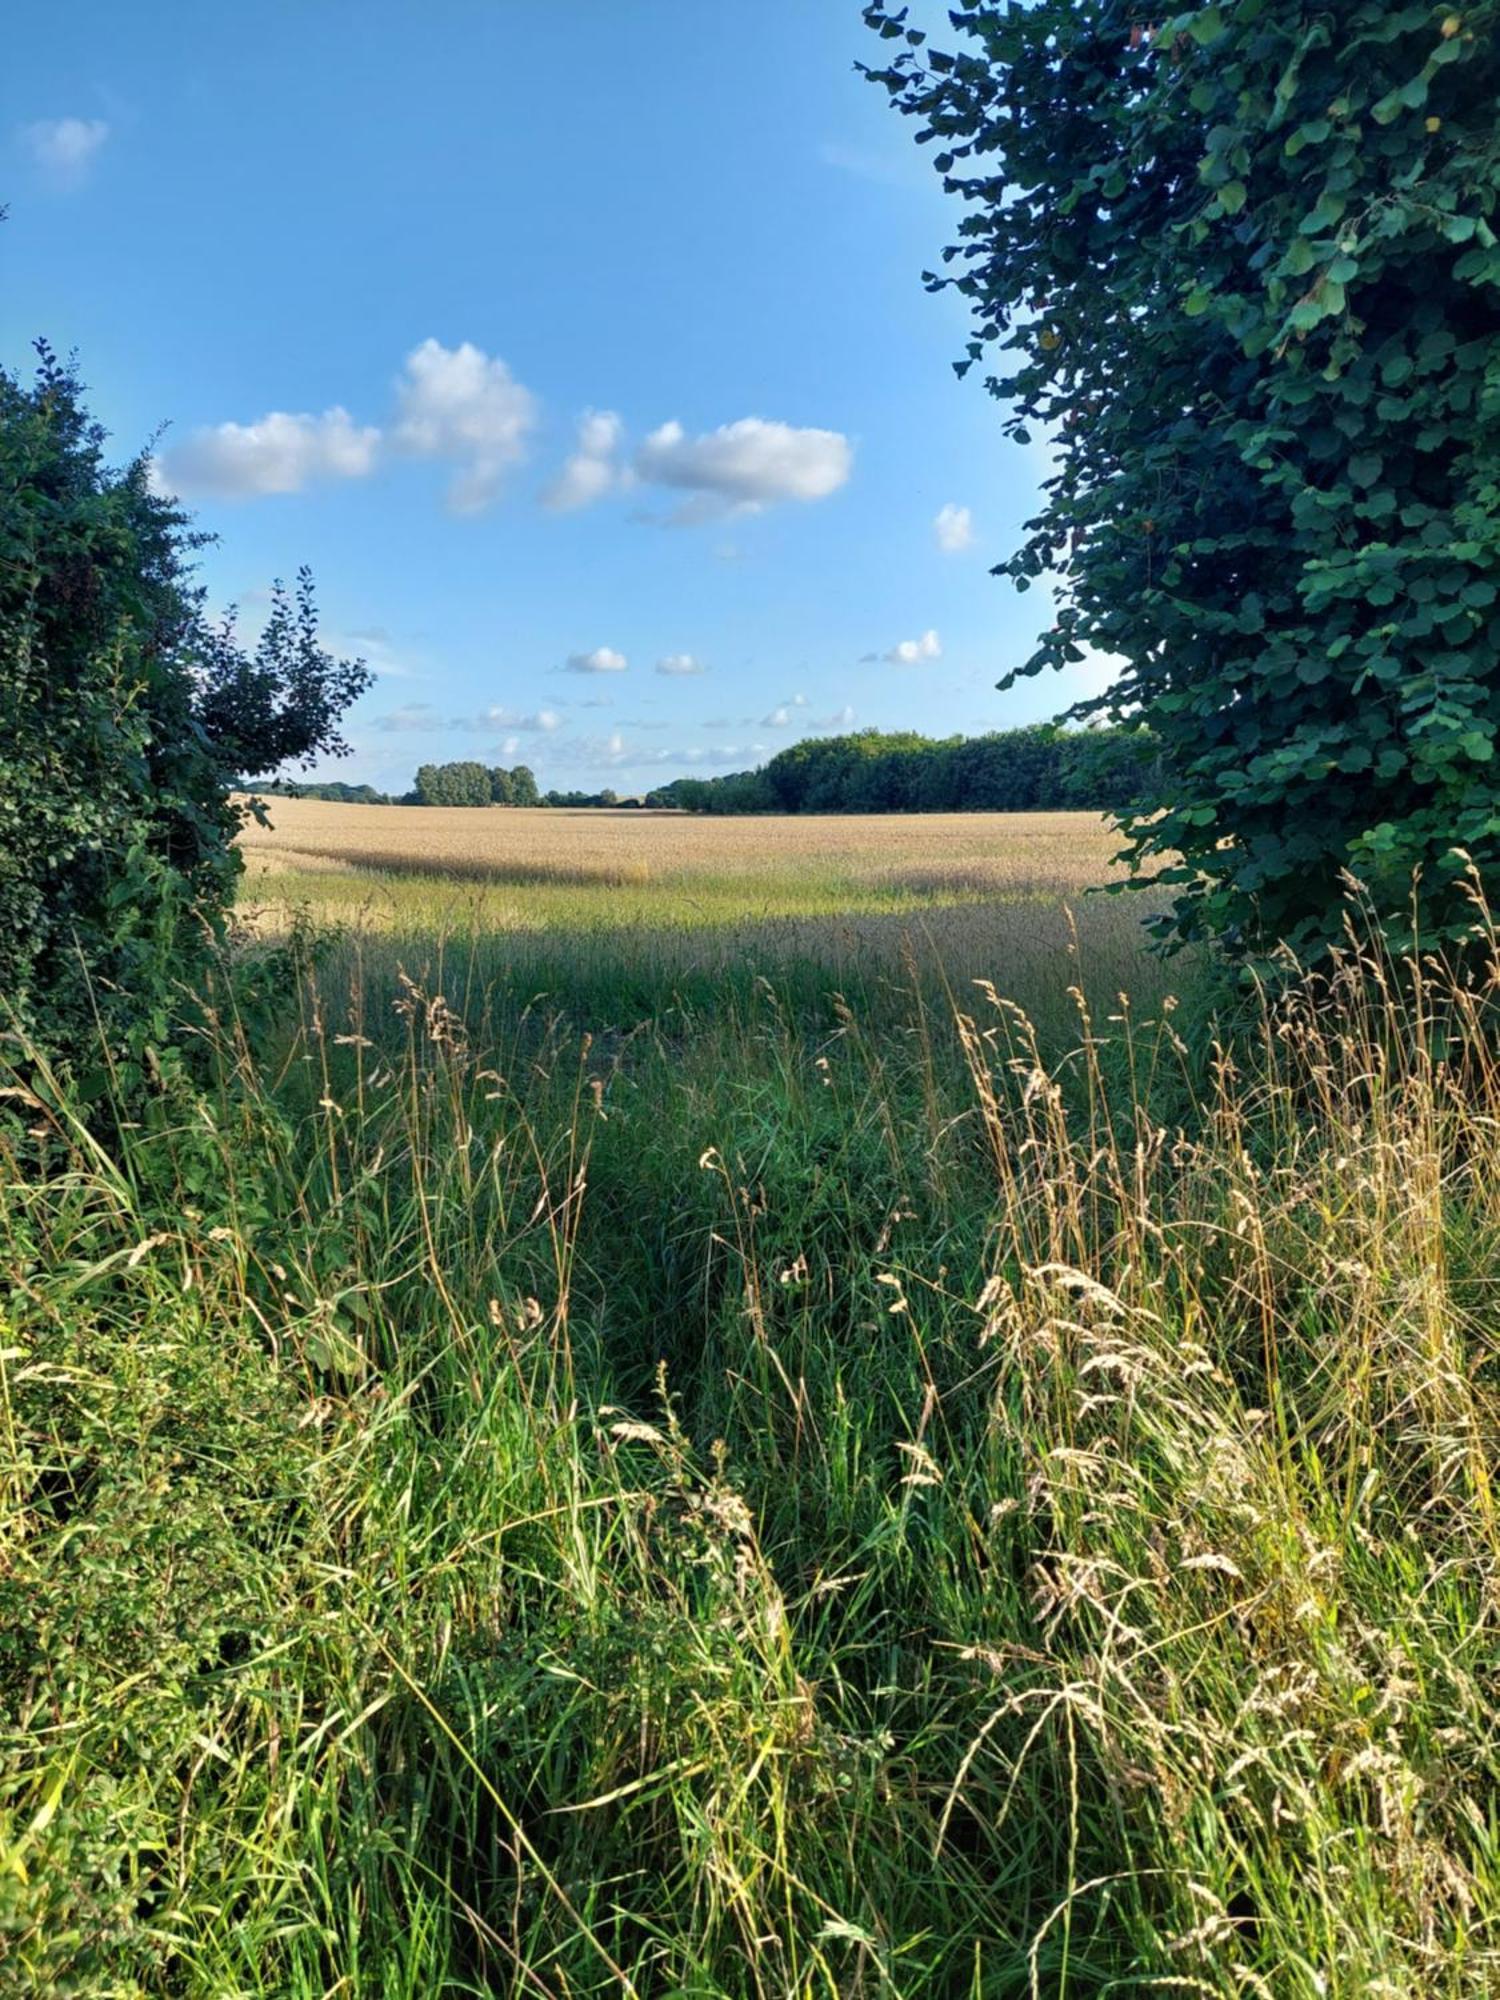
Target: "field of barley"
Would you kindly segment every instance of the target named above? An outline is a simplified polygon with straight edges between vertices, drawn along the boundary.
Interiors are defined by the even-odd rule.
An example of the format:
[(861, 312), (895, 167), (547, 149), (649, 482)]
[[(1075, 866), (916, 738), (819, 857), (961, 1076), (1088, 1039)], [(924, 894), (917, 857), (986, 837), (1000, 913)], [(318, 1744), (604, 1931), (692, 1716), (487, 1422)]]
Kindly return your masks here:
[(1163, 963), (1142, 948), (1142, 898), (1086, 894), (1110, 876), (1111, 833), (1083, 817), (701, 821), (639, 813), (387, 810), (276, 800), (272, 828), (247, 830), (241, 926), (207, 995), (184, 995), (200, 1090), (160, 1093), (120, 1150), (55, 1087), (24, 1085), (41, 1179), (8, 1160), (0, 1248), (8, 1283), (0, 1477), (49, 1509), (0, 1581), (0, 1633), (26, 1617), (55, 1661), (6, 1725), (0, 1991), (403, 2000), (494, 1995), (704, 2000), (1147, 2000), (1478, 2000), (1500, 1988), (1500, 1529), (1492, 1478), (1500, 1440), (1500, 1097), (1492, 944), (1478, 976), (1374, 965), (1339, 992), (1271, 1006), (1188, 955)]

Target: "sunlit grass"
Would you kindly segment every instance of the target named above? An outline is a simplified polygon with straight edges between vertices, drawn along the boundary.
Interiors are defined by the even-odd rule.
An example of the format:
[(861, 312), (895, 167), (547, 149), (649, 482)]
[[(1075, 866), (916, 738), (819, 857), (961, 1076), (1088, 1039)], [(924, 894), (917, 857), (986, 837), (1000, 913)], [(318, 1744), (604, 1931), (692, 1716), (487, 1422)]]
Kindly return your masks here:
[(171, 1097), (102, 1148), (35, 1068), (15, 1075), (0, 1231), (11, 1301), (0, 1434), (3, 1492), (0, 1958), (15, 1991), (416, 1999), (428, 1995), (975, 1996), (1478, 2000), (1500, 1983), (1497, 1705), (1500, 1101), (1489, 987), (1349, 977), (1323, 1001), (1222, 1017), (1201, 964), (1143, 958), (1127, 901), (1036, 896), (804, 907), (792, 870), (760, 864), (765, 905), (678, 918), (643, 885), (519, 884), (526, 920), (507, 928), (460, 901), (285, 944), (278, 918), (210, 997), (201, 1096)]

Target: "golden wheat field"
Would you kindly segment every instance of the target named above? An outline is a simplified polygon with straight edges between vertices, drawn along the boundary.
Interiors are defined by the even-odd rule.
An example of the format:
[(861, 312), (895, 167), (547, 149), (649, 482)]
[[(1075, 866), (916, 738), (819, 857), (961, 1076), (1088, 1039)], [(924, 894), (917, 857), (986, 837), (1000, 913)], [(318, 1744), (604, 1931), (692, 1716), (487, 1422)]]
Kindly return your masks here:
[(1157, 992), (1163, 969), (1143, 953), (1142, 918), (1159, 903), (1152, 893), (1110, 898), (1093, 892), (1125, 874), (1115, 858), (1120, 839), (1103, 818), (1079, 813), (705, 818), (645, 810), (373, 807), (279, 798), (268, 801), (270, 825), (247, 824), (241, 840), (247, 864), (240, 902), (241, 920), (259, 933), (282, 931), (294, 918), (411, 941), (504, 935), (512, 964), (611, 958), (664, 975), (817, 965), (843, 983), (918, 956), (952, 980), (998, 978), (1012, 990), (1060, 992), (1070, 955), (1080, 951), (1101, 991)]
[(279, 797), (268, 802), (271, 826), (248, 823), (240, 840), (252, 873), (360, 870), (376, 873), (421, 873), (497, 884), (534, 882), (628, 884), (730, 872), (744, 876), (810, 865), (837, 869), (873, 883), (938, 894), (945, 890), (1074, 893), (1109, 878), (1119, 841), (1101, 817), (1078, 813), (703, 817), (643, 810), (365, 806)]

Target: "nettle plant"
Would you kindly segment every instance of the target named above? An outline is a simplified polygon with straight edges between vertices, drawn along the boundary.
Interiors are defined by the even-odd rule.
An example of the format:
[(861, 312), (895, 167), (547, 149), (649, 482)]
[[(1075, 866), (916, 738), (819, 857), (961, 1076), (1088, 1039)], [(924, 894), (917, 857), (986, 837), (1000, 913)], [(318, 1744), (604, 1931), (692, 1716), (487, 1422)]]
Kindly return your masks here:
[(901, 50), (873, 76), (934, 146), (945, 187), (970, 205), (932, 289), (956, 286), (978, 322), (958, 372), (984, 362), (1013, 439), (1051, 438), (1056, 469), (1023, 546), (1001, 570), (1021, 587), (1060, 573), (1059, 613), (1021, 673), (1077, 662), (1091, 648), (1124, 661), (1116, 686), (1078, 711), (1133, 710), (1167, 747), (1160, 793), (1127, 826), (1140, 873), (1178, 886), (1163, 932), (1179, 940), (1209, 935), (1248, 955), (1282, 943), (1313, 959), (1341, 932), (1346, 870), (1363, 880), (1397, 943), (1410, 943), (1413, 875), (1421, 875), (1423, 937), (1458, 940), (1470, 927), (1463, 854), (1484, 870), (1500, 865), (1496, 740), (1500, 719), (1500, 50), (1496, 0), (1464, 8), (1366, 1), (1234, 0), (1165, 16), (1124, 0), (1039, 0), (954, 11), (962, 52), (934, 52), (901, 12), (870, 5), (865, 19)]

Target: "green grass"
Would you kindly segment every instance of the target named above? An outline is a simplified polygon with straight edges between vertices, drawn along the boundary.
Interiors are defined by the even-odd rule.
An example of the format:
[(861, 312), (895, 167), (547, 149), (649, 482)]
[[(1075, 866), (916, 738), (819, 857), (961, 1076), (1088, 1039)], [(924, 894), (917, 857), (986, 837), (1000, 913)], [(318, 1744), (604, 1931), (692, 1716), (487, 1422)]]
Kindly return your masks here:
[(1482, 1996), (1500, 1983), (1495, 1465), (1500, 1083), (1477, 1002), (1449, 996), (1445, 1063), (1411, 994), (1238, 1022), (1231, 1056), (1215, 1052), (1202, 969), (1142, 960), (1117, 902), (1083, 909), (1077, 957), (1055, 903), (866, 910), (844, 949), (779, 880), (757, 926), (740, 903), (642, 932), (634, 905), (531, 902), (524, 930), (433, 917), (248, 954), (210, 1000), (200, 1095), (166, 1092), (132, 1131), (97, 1141), (34, 1069), (7, 1149), (0, 1246), (9, 1288), (0, 1442), (6, 1509), (0, 1595), (0, 1990), (20, 1994), (850, 1996)]

